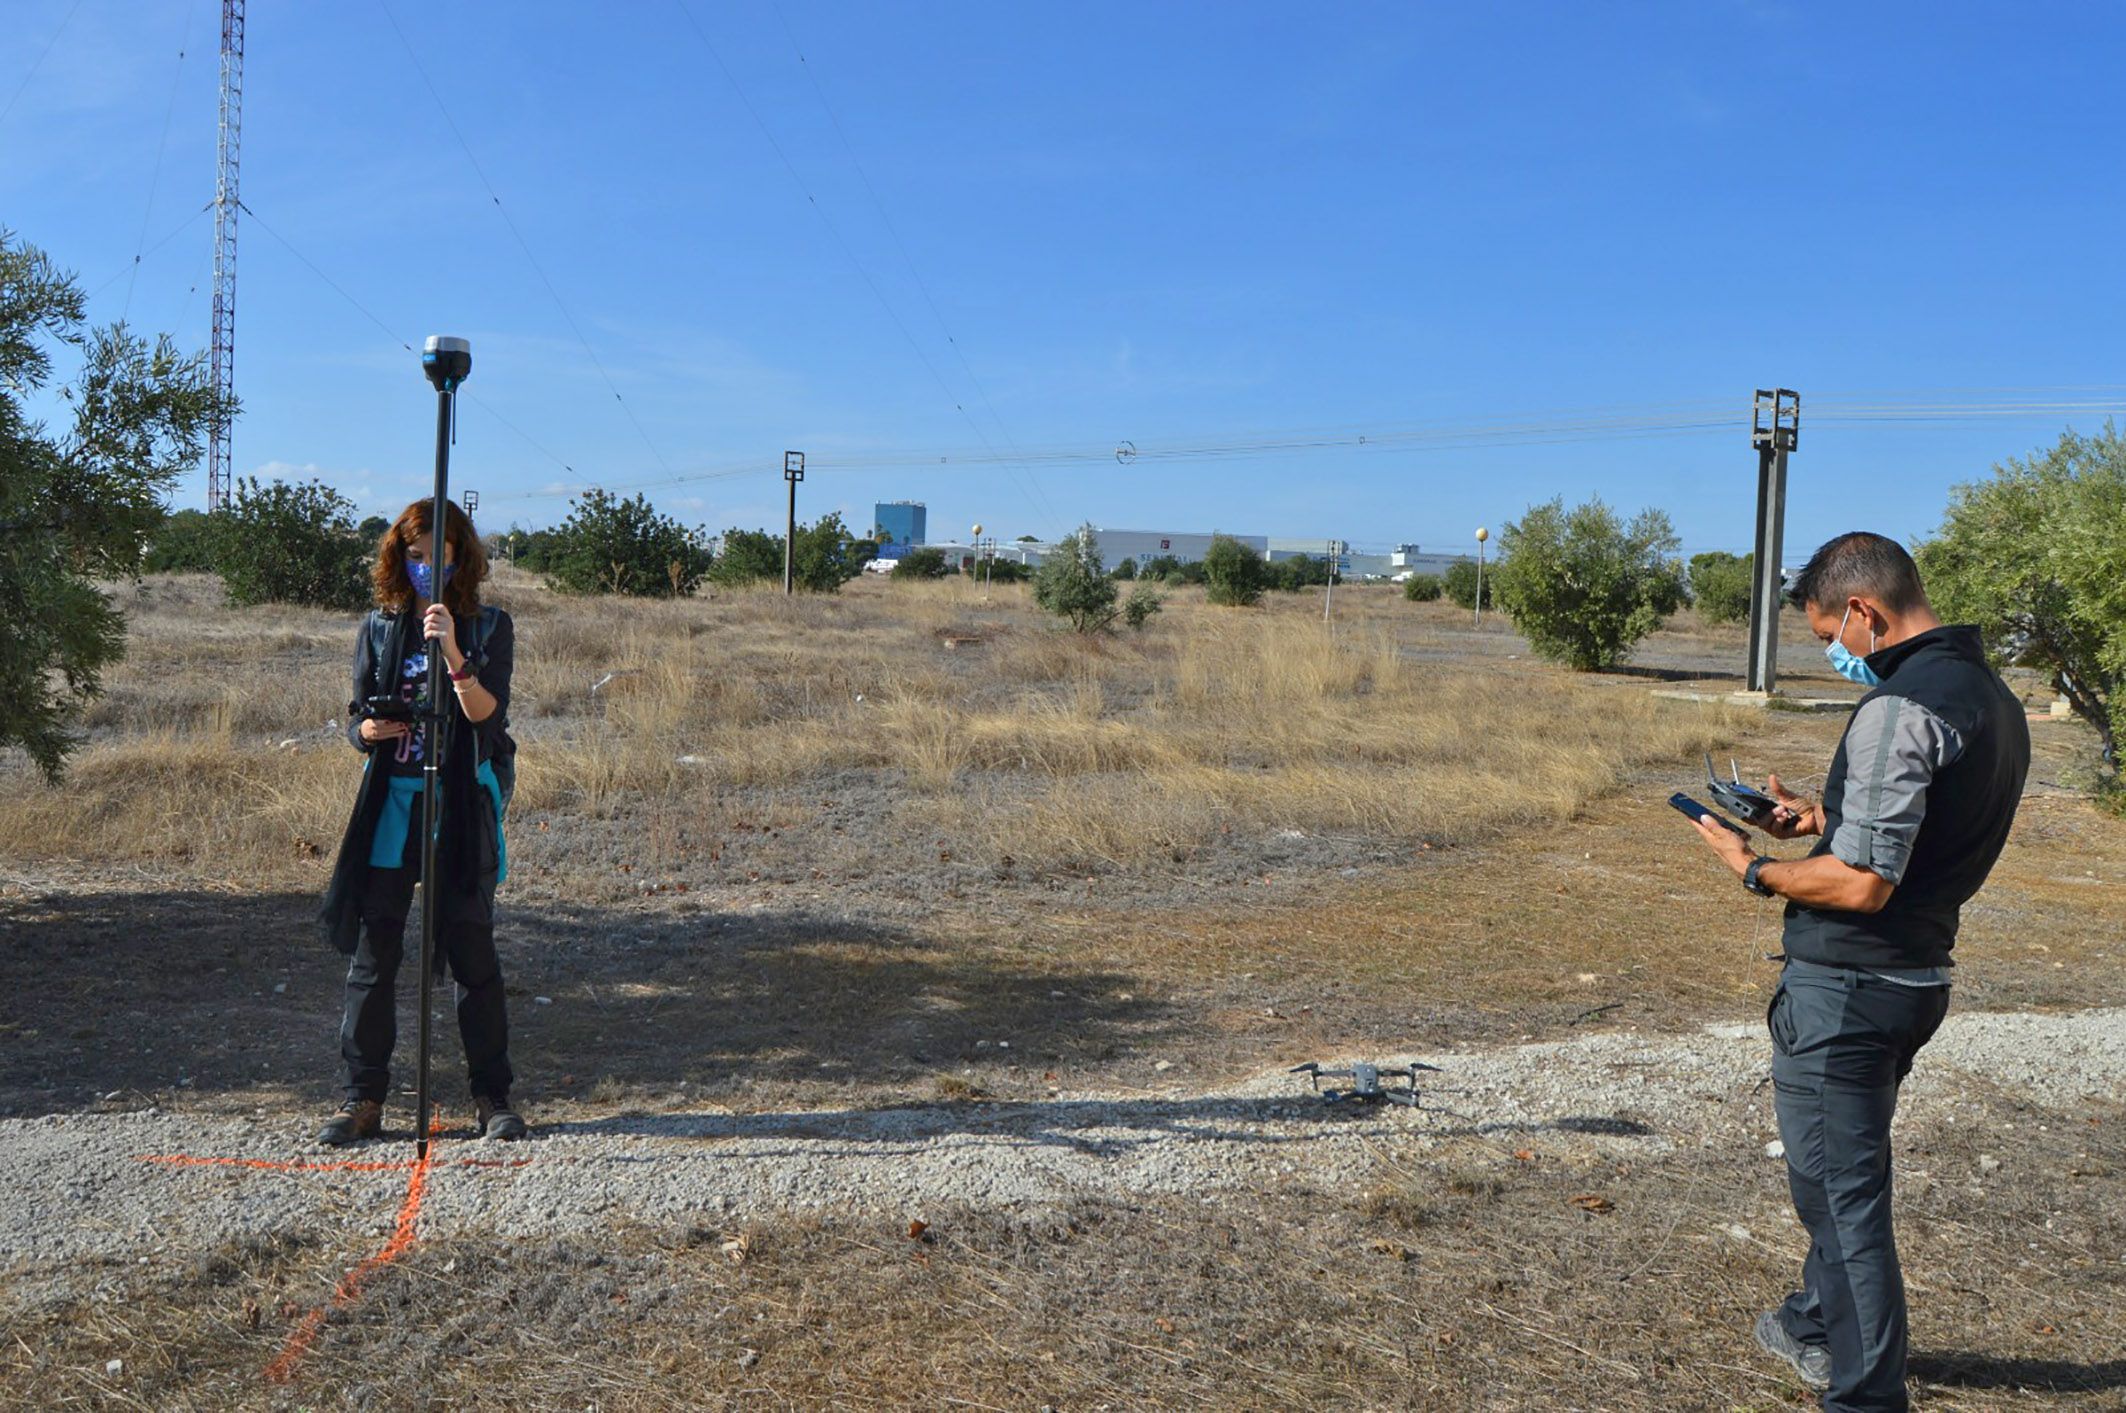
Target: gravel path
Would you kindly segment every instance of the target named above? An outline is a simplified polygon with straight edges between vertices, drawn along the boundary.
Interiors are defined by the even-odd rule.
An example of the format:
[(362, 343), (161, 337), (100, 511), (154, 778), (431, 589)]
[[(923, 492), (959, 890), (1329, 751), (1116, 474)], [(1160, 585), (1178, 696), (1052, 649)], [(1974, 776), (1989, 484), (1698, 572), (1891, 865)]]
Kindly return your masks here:
[[(424, 1233), (474, 1229), (517, 1235), (575, 1232), (624, 1222), (725, 1224), (764, 1211), (837, 1208), (920, 1216), (931, 1202), (1042, 1205), (1088, 1191), (1215, 1195), (1220, 1188), (1363, 1185), (1467, 1138), (1511, 1139), (1546, 1156), (1639, 1155), (1733, 1144), (1760, 1150), (1774, 1135), (1761, 1026), (1723, 1025), (1686, 1035), (1598, 1034), (1570, 1041), (1420, 1057), (1444, 1068), (1426, 1097), (1438, 1110), (1331, 1111), (1306, 1095), (1303, 1078), (1270, 1071), (1218, 1092), (1173, 1096), (1065, 1095), (1045, 1102), (762, 1114), (668, 1113), (547, 1126), (531, 1144), (441, 1143), (419, 1222)], [(0, 1121), (0, 1282), (24, 1298), (78, 1284), (112, 1262), (150, 1266), (186, 1262), (233, 1239), (286, 1235), (357, 1245), (388, 1232), (408, 1186), (408, 1142), (373, 1143), (349, 1154), (317, 1150), (287, 1118), (246, 1120), (146, 1113)], [(1951, 1123), (1975, 1083), (2004, 1086), (2049, 1109), (2077, 1109), (2126, 1095), (2126, 1009), (2063, 1014), (1953, 1013), (1909, 1081), (1901, 1124)], [(261, 1165), (168, 1165), (145, 1160), (178, 1153)], [(381, 1171), (272, 1166), (355, 1161)]]

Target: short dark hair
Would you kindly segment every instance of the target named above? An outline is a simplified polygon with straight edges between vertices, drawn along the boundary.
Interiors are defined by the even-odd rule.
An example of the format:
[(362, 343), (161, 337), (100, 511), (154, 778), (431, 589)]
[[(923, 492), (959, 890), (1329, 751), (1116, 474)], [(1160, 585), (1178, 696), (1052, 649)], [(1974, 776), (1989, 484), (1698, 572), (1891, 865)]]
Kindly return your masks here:
[(1855, 531), (1840, 535), (1822, 544), (1788, 587), (1788, 601), (1803, 608), (1812, 603), (1827, 610), (1857, 595), (1874, 598), (1890, 611), (1904, 614), (1927, 603), (1918, 569), (1911, 555), (1896, 541), (1871, 532)]

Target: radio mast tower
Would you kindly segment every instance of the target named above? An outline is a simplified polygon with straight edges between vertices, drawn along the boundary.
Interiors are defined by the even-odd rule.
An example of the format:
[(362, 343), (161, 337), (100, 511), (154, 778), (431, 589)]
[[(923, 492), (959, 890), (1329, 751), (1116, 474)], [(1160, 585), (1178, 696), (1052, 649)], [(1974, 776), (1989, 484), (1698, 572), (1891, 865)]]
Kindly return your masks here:
[(217, 179), (210, 376), (222, 410), (214, 418), (209, 447), (207, 502), (209, 512), (226, 507), (231, 491), (231, 418), (227, 409), (233, 406), (236, 265), (239, 201), (240, 134), (245, 16), (245, 0), (222, 0)]

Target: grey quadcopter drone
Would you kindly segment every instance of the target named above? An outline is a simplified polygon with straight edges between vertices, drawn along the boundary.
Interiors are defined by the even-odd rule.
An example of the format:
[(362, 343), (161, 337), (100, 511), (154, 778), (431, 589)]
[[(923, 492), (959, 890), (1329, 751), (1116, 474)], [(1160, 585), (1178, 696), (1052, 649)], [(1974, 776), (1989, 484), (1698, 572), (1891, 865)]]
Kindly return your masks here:
[[(1309, 1075), (1315, 1090), (1328, 1105), (1376, 1106), (1385, 1103), (1395, 1103), (1414, 1109), (1422, 1108), (1417, 1082), (1418, 1072), (1440, 1072), (1439, 1067), (1414, 1061), (1403, 1067), (1385, 1067), (1365, 1062), (1355, 1062), (1348, 1068), (1325, 1069), (1317, 1062), (1309, 1062), (1292, 1068), (1288, 1073)], [(1321, 1089), (1322, 1078), (1349, 1079), (1352, 1083), (1348, 1089)], [(1383, 1078), (1405, 1080), (1405, 1087), (1383, 1086)]]

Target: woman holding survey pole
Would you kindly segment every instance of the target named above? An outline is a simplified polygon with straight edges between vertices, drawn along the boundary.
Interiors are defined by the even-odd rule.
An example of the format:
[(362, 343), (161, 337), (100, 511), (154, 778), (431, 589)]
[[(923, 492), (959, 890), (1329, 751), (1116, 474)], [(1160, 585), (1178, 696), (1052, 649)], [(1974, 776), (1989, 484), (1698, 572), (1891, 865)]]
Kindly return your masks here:
[(321, 915), (331, 942), (349, 958), (341, 1036), (346, 1102), (319, 1129), (319, 1142), (337, 1146), (379, 1134), (396, 1038), (395, 982), (405, 950), (408, 917), (420, 876), (423, 772), (427, 761), (429, 653), (443, 654), (449, 690), (441, 744), (440, 899), (436, 972), (450, 968), (479, 1132), (495, 1139), (523, 1138), (527, 1127), (511, 1105), (504, 988), (493, 936), (493, 894), (508, 868), (500, 825), (513, 776), (514, 745), (506, 730), (514, 641), (510, 615), (478, 602), (487, 562), (469, 516), (445, 502), (445, 565), (431, 564), (431, 500), (410, 504), (382, 537), (373, 574), (375, 602), (357, 638), (348, 736), (367, 761)]

